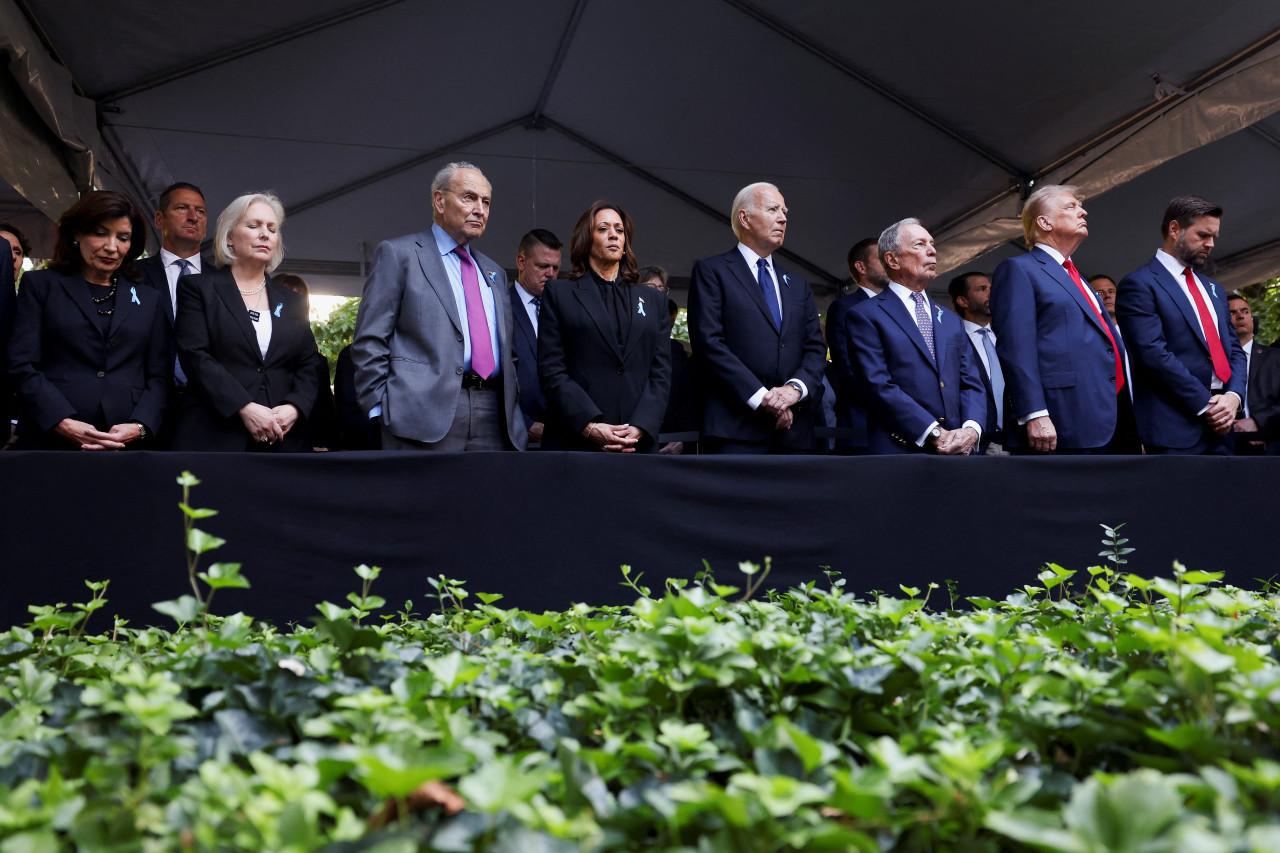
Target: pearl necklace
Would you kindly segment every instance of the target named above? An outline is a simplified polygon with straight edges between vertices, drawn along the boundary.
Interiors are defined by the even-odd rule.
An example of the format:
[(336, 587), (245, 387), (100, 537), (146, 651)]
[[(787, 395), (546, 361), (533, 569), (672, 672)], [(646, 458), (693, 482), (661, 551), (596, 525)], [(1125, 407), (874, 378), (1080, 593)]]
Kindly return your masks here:
[(262, 283), (257, 287), (248, 291), (240, 290), (237, 285), (237, 289), (242, 295), (247, 296), (256, 294), (264, 289), (266, 285), (266, 277), (264, 276)]

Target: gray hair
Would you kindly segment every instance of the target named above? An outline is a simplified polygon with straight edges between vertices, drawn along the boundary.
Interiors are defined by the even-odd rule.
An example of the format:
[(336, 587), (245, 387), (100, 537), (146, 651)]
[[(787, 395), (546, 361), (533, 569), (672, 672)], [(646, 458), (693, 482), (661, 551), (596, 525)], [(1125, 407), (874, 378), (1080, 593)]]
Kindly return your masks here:
[(230, 232), (245, 216), (249, 207), (256, 203), (262, 203), (271, 208), (277, 219), (278, 237), (275, 249), (267, 266), (267, 273), (273, 272), (284, 260), (284, 248), (282, 231), (285, 215), (281, 200), (270, 190), (261, 192), (243, 194), (232, 201), (220, 214), (217, 221), (213, 243), (215, 266), (224, 267), (232, 263), (234, 259), (229, 243)]
[(471, 163), (464, 161), (455, 161), (447, 164), (437, 172), (432, 181), (430, 187), (432, 194), (438, 191), (445, 191), (449, 189), (456, 174), (460, 170), (464, 169), (476, 171), (483, 177), (483, 172)]
[(920, 220), (914, 217), (909, 217), (892, 224), (881, 233), (878, 239), (877, 248), (882, 265), (885, 265), (885, 256), (890, 252), (898, 253), (901, 249), (901, 240), (900, 233), (903, 228), (909, 225), (923, 226)]
[(736, 237), (741, 241), (742, 235), (739, 220), (739, 213), (744, 210), (751, 211), (755, 209), (756, 194), (758, 190), (767, 188), (773, 190), (781, 195), (780, 190), (773, 184), (766, 182), (756, 182), (743, 187), (736, 195), (732, 204), (730, 217), (731, 227)]

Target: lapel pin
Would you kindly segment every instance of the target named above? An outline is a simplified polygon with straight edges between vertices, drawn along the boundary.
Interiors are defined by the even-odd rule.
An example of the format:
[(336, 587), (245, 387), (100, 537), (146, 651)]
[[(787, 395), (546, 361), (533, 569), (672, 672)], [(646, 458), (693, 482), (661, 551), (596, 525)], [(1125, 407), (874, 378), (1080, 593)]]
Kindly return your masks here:
[(936, 312), (937, 310), (936, 318), (936, 322), (940, 324), (942, 321), (942, 310), (940, 306), (936, 306)]
[(785, 285), (789, 287), (789, 277), (787, 273), (783, 273), (782, 278)]
[(644, 301), (642, 297), (638, 297), (638, 314), (641, 316), (647, 316), (644, 307)]
[(487, 270), (486, 272), (492, 284), (496, 284), (496, 271), (491, 270)]
[(136, 287), (130, 287), (131, 302), (135, 304), (142, 305), (139, 299), (136, 291)]
[(281, 312), (283, 307), (283, 303), (278, 303), (275, 308), (273, 314), (277, 318), (281, 318)]
[(1211, 283), (1210, 288), (1212, 294), (1215, 299), (1219, 298), (1216, 291), (1216, 284)]

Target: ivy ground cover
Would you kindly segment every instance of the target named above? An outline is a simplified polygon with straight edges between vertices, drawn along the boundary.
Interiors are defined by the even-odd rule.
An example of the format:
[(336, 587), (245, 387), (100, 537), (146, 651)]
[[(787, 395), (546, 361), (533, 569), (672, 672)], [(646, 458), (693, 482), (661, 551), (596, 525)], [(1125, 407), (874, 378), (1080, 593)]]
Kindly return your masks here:
[[(174, 631), (117, 624), (92, 634), (109, 592), (96, 583), (83, 605), (32, 607), (32, 622), (0, 634), (0, 853), (60, 851), (473, 851), (679, 850), (700, 851), (1280, 851), (1280, 782), (1276, 594), (1225, 587), (1215, 575), (1177, 570), (1167, 579), (1148, 580), (1099, 568), (1078, 576), (1054, 566), (1003, 601), (926, 602), (918, 590), (861, 598), (845, 593), (841, 579), (760, 597), (757, 568), (747, 566), (741, 591), (707, 577), (651, 592), (628, 578), (638, 596), (632, 606), (534, 613), (504, 608), (498, 595), (466, 594), (464, 584), (436, 578), (425, 602), (395, 612), (375, 596), (377, 570), (360, 567), (361, 586), (344, 605), (324, 604), (312, 624), (280, 628), (240, 615), (215, 619), (200, 594), (158, 606), (181, 623)], [(232, 566), (199, 574), (212, 587), (245, 585)]]

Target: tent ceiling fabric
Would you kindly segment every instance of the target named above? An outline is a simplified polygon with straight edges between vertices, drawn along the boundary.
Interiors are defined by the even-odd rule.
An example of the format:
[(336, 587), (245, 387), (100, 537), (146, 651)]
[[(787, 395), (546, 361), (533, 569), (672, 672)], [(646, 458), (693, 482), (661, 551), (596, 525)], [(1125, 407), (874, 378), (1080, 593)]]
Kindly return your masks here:
[[(1280, 122), (1267, 116), (1280, 102), (1280, 48), (1239, 54), (1280, 31), (1280, 4), (1265, 0), (1042, 4), (996, 0), (981, 5), (926, 3), (908, 14), (893, 4), (853, 4), (836, 0), (657, 0), (645, 3), (493, 1), (479, 6), (393, 0), (285, 0), (251, 7), (218, 0), (182, 0), (122, 7), (85, 0), (0, 0), (34, 25), (84, 94), (96, 101), (117, 157), (100, 156), (99, 184), (125, 187), (148, 203), (174, 179), (200, 184), (214, 213), (240, 192), (269, 187), (279, 192), (290, 214), (285, 230), (288, 257), (314, 271), (326, 287), (357, 293), (362, 269), (378, 241), (427, 227), (430, 176), (448, 159), (472, 159), (495, 186), (493, 214), (481, 249), (512, 266), (519, 237), (530, 227), (547, 227), (566, 240), (580, 212), (599, 196), (621, 203), (636, 221), (635, 247), (642, 263), (662, 263), (676, 276), (688, 275), (693, 261), (731, 246), (726, 210), (738, 187), (760, 179), (779, 184), (791, 210), (786, 263), (808, 275), (823, 298), (846, 278), (845, 255), (850, 244), (905, 216), (919, 216), (942, 240), (943, 265), (986, 268), (1017, 252), (1015, 218), (1027, 180), (1072, 175), (1086, 186), (1092, 236), (1079, 253), (1082, 270), (1124, 274), (1154, 251), (1160, 214), (1170, 196), (1196, 191), (1227, 208), (1216, 257), (1227, 280), (1240, 284), (1280, 272), (1280, 226), (1270, 202), (1280, 187)], [(1153, 71), (1172, 87), (1198, 86), (1155, 105)], [(1114, 135), (1103, 136), (1146, 110), (1149, 115)]]

